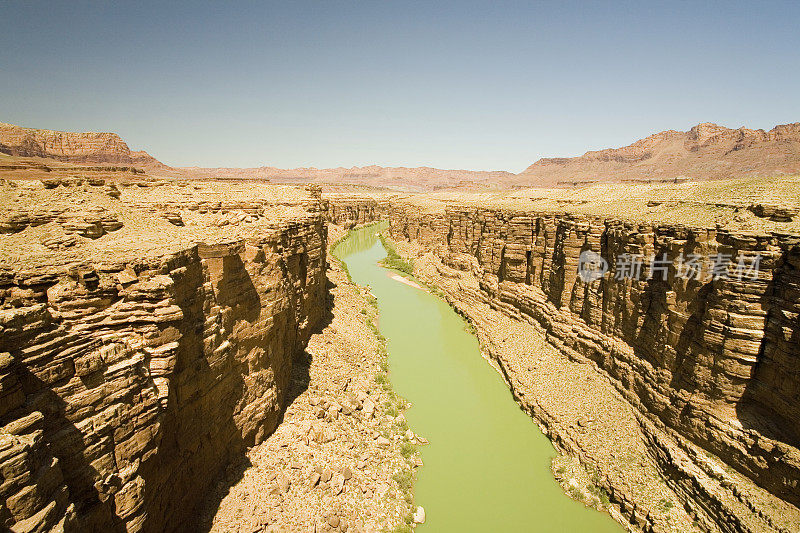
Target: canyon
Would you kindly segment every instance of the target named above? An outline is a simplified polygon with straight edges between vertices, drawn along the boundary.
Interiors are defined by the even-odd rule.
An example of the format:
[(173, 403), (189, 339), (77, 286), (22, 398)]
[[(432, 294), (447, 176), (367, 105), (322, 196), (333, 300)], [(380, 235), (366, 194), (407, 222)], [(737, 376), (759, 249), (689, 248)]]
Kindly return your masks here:
[[(638, 412), (640, 429), (663, 474), (695, 519), (726, 531), (793, 530), (796, 512), (784, 509), (771, 516), (759, 507), (759, 489), (744, 490), (724, 469), (731, 467), (782, 499), (797, 506), (798, 443), (792, 429), (796, 424), (797, 299), (791, 295), (797, 286), (798, 238), (775, 234), (743, 234), (673, 225), (638, 224), (611, 219), (450, 205), (441, 212), (420, 211), (418, 206), (392, 206), (390, 213), (393, 236), (419, 243), (425, 261), (433, 262), (429, 277), (467, 315), (481, 303), (507, 316), (535, 324), (558, 351), (575, 360), (593, 363)], [(705, 254), (721, 250), (751, 256), (759, 252), (764, 258), (758, 278), (744, 282), (728, 280), (688, 283), (671, 273), (665, 281), (602, 278), (586, 283), (576, 275), (580, 251), (592, 250), (606, 257), (619, 253), (667, 253), (670, 258), (690, 249)], [(632, 498), (623, 507), (630, 520), (645, 528), (655, 528), (654, 512)], [(512, 386), (525, 370), (500, 360)], [(616, 499), (625, 501), (631, 495), (611, 486)], [(535, 411), (537, 398), (521, 401)]]
[[(476, 327), (488, 358), (495, 361), (520, 405), (538, 421), (566, 456), (576, 457), (610, 494), (620, 520), (647, 531), (794, 531), (798, 526), (800, 449), (794, 428), (797, 423), (797, 302), (799, 238), (796, 219), (771, 216), (746, 201), (756, 197), (790, 205), (800, 183), (795, 178), (772, 183), (773, 196), (758, 193), (764, 181), (742, 179), (702, 185), (684, 185), (681, 193), (666, 185), (615, 187), (616, 196), (608, 199), (606, 186), (542, 197), (539, 188), (511, 194), (457, 194), (351, 197), (330, 201), (342, 205), (332, 213), (357, 223), (382, 211), (390, 222), (390, 232), (404, 255), (416, 262), (415, 275), (437, 290)], [(726, 258), (723, 269), (732, 275), (740, 262), (759, 261), (757, 273), (747, 278), (686, 279), (677, 272), (678, 256), (698, 253), (707, 272), (716, 253)], [(639, 280), (618, 276), (613, 258), (626, 254), (665, 257), (671, 265), (663, 278), (651, 276), (646, 263)], [(592, 251), (610, 260), (610, 274), (587, 282), (578, 275), (581, 252)], [(554, 349), (550, 357), (537, 355), (537, 337), (546, 339), (538, 354)], [(594, 383), (590, 392), (577, 385), (585, 379)], [(585, 407), (566, 411), (563, 402)]]
[[(385, 236), (420, 284), (445, 300), (473, 326), (484, 356), (501, 375), (520, 408), (543, 429), (560, 454), (552, 460), (552, 475), (572, 498), (608, 513), (629, 531), (788, 532), (800, 528), (800, 437), (797, 433), (800, 341), (800, 178), (752, 175), (700, 181), (640, 180), (620, 171), (625, 183), (595, 183), (566, 187), (504, 187), (466, 187), (416, 193), (358, 184), (275, 184), (253, 179), (200, 179), (152, 165), (110, 133), (70, 140), (25, 131), (3, 141), (5, 169), (0, 184), (0, 525), (12, 531), (103, 531), (272, 530), (374, 531), (387, 524), (408, 530), (419, 513), (409, 487), (421, 460), (414, 447), (426, 443), (402, 417), (407, 404), (391, 389), (374, 294), (356, 285), (329, 249), (351, 229), (385, 220)], [(640, 164), (663, 142), (701, 155), (707, 150), (741, 151), (779, 145), (793, 153), (793, 125), (761, 133), (701, 125), (686, 134), (668, 132), (620, 153), (593, 153), (590, 164)], [(720, 255), (722, 275), (688, 279), (677, 271), (678, 259), (696, 254), (706, 274)], [(663, 277), (645, 260), (640, 277), (621, 276), (619, 257), (664, 257)], [(589, 252), (606, 259), (610, 271), (592, 280), (578, 275), (582, 254)], [(733, 277), (740, 264), (749, 268), (747, 278)], [(566, 161), (551, 163), (576, 169), (585, 163)], [(456, 173), (447, 180), (473, 179)]]
[[(697, 185), (679, 195), (696, 199), (681, 205), (670, 186), (630, 186), (611, 200), (602, 187), (532, 196), (538, 189), (499, 194), (404, 194), (370, 193), (236, 182), (87, 182), (7, 181), (3, 184), (2, 340), (2, 521), (15, 531), (74, 530), (183, 530), (207, 496), (212, 483), (246, 453), (273, 435), (298, 392), (289, 393), (306, 346), (326, 311), (327, 227), (336, 234), (384, 218), (401, 254), (413, 260), (417, 277), (435, 289), (475, 325), (486, 356), (495, 362), (521, 405), (543, 428), (564, 455), (554, 461), (554, 476), (565, 483), (589, 475), (611, 498), (606, 510), (633, 530), (792, 531), (799, 524), (797, 416), (797, 296), (800, 236), (790, 201), (800, 182), (788, 179), (761, 195), (762, 181), (743, 180)], [(616, 279), (613, 274), (586, 282), (577, 275), (580, 253), (589, 249), (609, 258), (619, 254), (688, 254), (762, 257), (755, 279), (683, 280), (672, 269), (664, 280)], [(627, 215), (608, 217), (609, 200)], [(552, 375), (560, 375), (562, 389), (554, 390)], [(756, 210), (749, 202), (756, 196), (765, 201)], [(588, 392), (578, 384), (586, 380), (596, 383)]]
[(0, 533), (800, 533), (800, 101), (795, 82), (800, 80), (800, 3), (440, 2), (244, 3), (4, 2), (0, 21), (0, 318)]

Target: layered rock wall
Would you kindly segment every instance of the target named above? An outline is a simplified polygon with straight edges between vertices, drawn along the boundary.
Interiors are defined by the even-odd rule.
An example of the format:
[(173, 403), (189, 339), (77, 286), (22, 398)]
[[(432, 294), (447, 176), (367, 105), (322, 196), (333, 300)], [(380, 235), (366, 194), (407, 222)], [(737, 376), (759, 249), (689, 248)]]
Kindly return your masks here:
[(122, 264), (84, 264), (62, 269), (42, 268), (0, 271), (0, 520), (1, 527), (17, 531), (45, 531), (59, 526), (70, 531), (170, 531), (191, 529), (195, 507), (228, 460), (268, 436), (279, 422), (295, 356), (301, 353), (325, 306), (325, 228), (319, 212), (281, 223), (257, 238), (192, 246), (174, 254)]
[[(619, 389), (653, 421), (708, 450), (784, 500), (800, 505), (800, 439), (797, 430), (800, 412), (800, 238), (776, 234), (733, 234), (715, 230), (674, 225), (637, 224), (608, 218), (548, 214), (453, 206), (443, 212), (425, 212), (410, 204), (394, 202), (390, 210), (391, 231), (396, 238), (416, 240), (456, 271), (471, 271), (480, 281), (480, 295), (495, 307), (537, 322), (547, 330), (548, 340), (564, 353), (593, 360), (615, 381)], [(721, 263), (729, 278), (685, 280), (675, 269), (679, 255), (699, 254), (707, 273), (716, 254), (731, 258)], [(587, 284), (577, 275), (579, 255), (589, 249), (611, 261), (611, 272)], [(635, 253), (645, 258), (639, 280), (617, 276), (616, 257)], [(666, 280), (659, 269), (650, 280), (650, 265), (645, 259), (652, 255), (667, 259)], [(748, 270), (758, 255), (761, 261), (756, 276), (734, 277), (740, 261)]]
[(87, 132), (77, 133), (19, 127), (11, 124), (0, 123), (0, 152), (13, 156), (47, 158), (59, 161), (82, 163), (112, 163), (132, 165), (139, 165), (163, 169), (169, 168), (158, 161), (144, 151), (131, 151), (128, 146), (116, 133)]
[(374, 221), (379, 219), (386, 213), (386, 202), (370, 198), (360, 197), (349, 198), (347, 197), (341, 197), (326, 201), (325, 209), (326, 213), (326, 220), (335, 224), (349, 228)]

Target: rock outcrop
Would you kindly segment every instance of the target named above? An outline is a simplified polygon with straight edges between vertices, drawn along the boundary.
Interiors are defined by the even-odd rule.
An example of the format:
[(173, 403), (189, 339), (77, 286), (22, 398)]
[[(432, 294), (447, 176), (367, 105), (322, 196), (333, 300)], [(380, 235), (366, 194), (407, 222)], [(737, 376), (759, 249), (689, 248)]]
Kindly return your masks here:
[[(25, 268), (9, 265), (0, 267), (0, 480), (0, 527), (14, 531), (185, 531), (196, 520), (195, 508), (228, 461), (271, 434), (281, 418), (295, 358), (302, 352), (325, 307), (325, 225), (320, 210), (300, 210), (280, 220), (262, 222), (245, 237), (222, 238), (182, 247), (163, 255), (129, 254), (120, 260), (87, 256), (80, 261), (34, 261)], [(187, 230), (162, 221), (176, 233)], [(58, 258), (55, 251), (41, 257)], [(161, 240), (173, 238), (165, 231)]]
[[(796, 430), (800, 415), (800, 376), (796, 363), (800, 354), (800, 303), (800, 238), (786, 234), (741, 233), (671, 224), (632, 223), (607, 217), (529, 212), (453, 204), (442, 211), (422, 210), (411, 203), (393, 202), (388, 210), (394, 238), (416, 241), (438, 258), (444, 278), (475, 276), (478, 290), (450, 294), (456, 300), (475, 297), (514, 318), (533, 322), (545, 331), (549, 342), (570, 357), (595, 363), (653, 426), (705, 449), (783, 500), (800, 506), (800, 438)], [(740, 260), (749, 268), (759, 257), (760, 267), (746, 278), (684, 279), (674, 269), (679, 255), (725, 256), (721, 269), (733, 276)], [(624, 254), (666, 256), (669, 266), (663, 275), (645, 263), (639, 279), (616, 278), (621, 267), (613, 259)], [(579, 256), (590, 250), (611, 261), (610, 272), (598, 279), (583, 281), (578, 275)], [(714, 498), (700, 504), (712, 523), (738, 523)], [(672, 475), (691, 480), (686, 466), (671, 465)], [(688, 498), (705, 498), (691, 483)], [(705, 259), (702, 266), (709, 271), (711, 264)]]
[(143, 151), (131, 151), (127, 144), (115, 133), (100, 133), (90, 132), (78, 133), (19, 127), (11, 124), (0, 123), (0, 153), (21, 157), (31, 157), (52, 159), (58, 161), (80, 163), (107, 163), (164, 170), (170, 168)]
[(325, 201), (324, 205), (326, 220), (332, 223), (349, 228), (378, 220), (386, 214), (386, 201), (373, 198), (368, 198), (361, 196), (342, 196)]

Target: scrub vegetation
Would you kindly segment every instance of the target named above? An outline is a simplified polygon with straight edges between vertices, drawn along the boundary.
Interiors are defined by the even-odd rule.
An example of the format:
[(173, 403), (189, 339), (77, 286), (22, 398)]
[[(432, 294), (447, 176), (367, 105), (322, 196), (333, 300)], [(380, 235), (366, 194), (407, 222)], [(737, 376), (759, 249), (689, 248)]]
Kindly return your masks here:
[(413, 260), (404, 258), (398, 254), (393, 244), (384, 236), (383, 232), (378, 234), (378, 235), (387, 253), (387, 257), (380, 262), (381, 266), (399, 271), (408, 274), (412, 274), (414, 270)]

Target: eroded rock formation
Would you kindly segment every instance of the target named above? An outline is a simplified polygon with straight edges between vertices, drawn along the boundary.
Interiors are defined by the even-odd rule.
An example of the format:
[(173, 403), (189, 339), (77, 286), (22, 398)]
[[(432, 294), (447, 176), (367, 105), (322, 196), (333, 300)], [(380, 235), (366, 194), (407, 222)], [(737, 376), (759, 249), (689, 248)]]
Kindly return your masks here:
[[(673, 224), (634, 223), (611, 218), (453, 205), (439, 210), (422, 209), (410, 202), (393, 202), (388, 210), (394, 238), (417, 241), (441, 261), (441, 277), (477, 277), (477, 291), (463, 285), (464, 294), (452, 293), (456, 301), (477, 298), (513, 317), (542, 326), (550, 343), (572, 358), (594, 361), (652, 425), (704, 448), (787, 502), (800, 505), (800, 443), (797, 432), (800, 379), (796, 362), (800, 353), (800, 298), (800, 239), (789, 234), (732, 232)], [(653, 433), (652, 450), (661, 450), (665, 471), (721, 530), (739, 531), (744, 522), (692, 478), (690, 469)], [(741, 257), (747, 266), (759, 255), (761, 266), (754, 278), (684, 279), (674, 270), (678, 254), (712, 257), (719, 253), (731, 258), (722, 267), (733, 275)], [(648, 279), (650, 266), (645, 262), (640, 279), (617, 279), (614, 258), (624, 254), (665, 256), (670, 267), (665, 278)], [(580, 253), (589, 249), (611, 260), (611, 273), (587, 283), (577, 275)]]
[(380, 219), (386, 212), (386, 201), (362, 196), (340, 196), (325, 201), (326, 219), (334, 224), (341, 225), (349, 229), (355, 226), (371, 222)]
[(116, 133), (74, 132), (65, 132), (42, 129), (24, 128), (10, 124), (0, 123), (0, 153), (22, 157), (48, 158), (58, 161), (81, 163), (108, 163), (132, 165), (160, 169), (169, 169), (145, 151), (131, 151), (126, 143)]
[[(280, 418), (295, 356), (303, 351), (311, 330), (325, 308), (325, 228), (320, 210), (300, 210), (288, 217), (263, 221), (246, 235), (211, 233), (209, 242), (174, 247), (167, 253), (122, 254), (119, 260), (87, 256), (90, 244), (81, 242), (76, 251), (81, 261), (61, 260), (51, 251), (22, 269), (12, 262), (0, 269), (0, 499), (0, 524), (15, 531), (44, 531), (59, 527), (72, 531), (166, 531), (191, 529), (196, 504), (228, 461), (272, 433)], [(175, 237), (165, 231), (160, 237), (167, 242)], [(162, 222), (177, 232), (188, 231)]]

